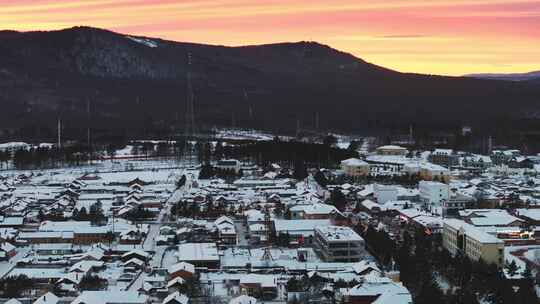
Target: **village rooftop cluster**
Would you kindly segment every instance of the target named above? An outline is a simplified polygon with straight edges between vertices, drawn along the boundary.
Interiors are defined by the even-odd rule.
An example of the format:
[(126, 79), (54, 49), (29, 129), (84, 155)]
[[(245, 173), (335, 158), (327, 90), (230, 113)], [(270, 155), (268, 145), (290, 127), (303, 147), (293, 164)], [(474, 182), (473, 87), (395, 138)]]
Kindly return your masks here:
[[(284, 303), (307, 303), (311, 301), (350, 304), (370, 303), (379, 304), (410, 303), (425, 296), (422, 292), (436, 285), (446, 293), (468, 290), (480, 300), (488, 300), (491, 290), (480, 291), (456, 284), (446, 272), (457, 261), (481, 264), (500, 272), (502, 278), (518, 291), (514, 295), (522, 297), (529, 278), (537, 291), (535, 277), (540, 271), (540, 184), (540, 157), (523, 155), (517, 150), (493, 151), (489, 156), (442, 149), (431, 151), (412, 151), (395, 145), (372, 147), (366, 139), (355, 158), (343, 159), (335, 168), (303, 168), (306, 178), (295, 179), (294, 169), (278, 162), (261, 165), (235, 159), (213, 160), (204, 164), (156, 160), (105, 160), (83, 167), (34, 171), (8, 170), (0, 172), (0, 296), (8, 303), (54, 304), (58, 303), (113, 304), (163, 303), (168, 304), (211, 303), (252, 304), (267, 302)], [(425, 263), (431, 279), (412, 280), (410, 265), (422, 257), (425, 251), (450, 262), (440, 268), (431, 258)], [(225, 172), (226, 176), (206, 176), (210, 166), (213, 172)]]

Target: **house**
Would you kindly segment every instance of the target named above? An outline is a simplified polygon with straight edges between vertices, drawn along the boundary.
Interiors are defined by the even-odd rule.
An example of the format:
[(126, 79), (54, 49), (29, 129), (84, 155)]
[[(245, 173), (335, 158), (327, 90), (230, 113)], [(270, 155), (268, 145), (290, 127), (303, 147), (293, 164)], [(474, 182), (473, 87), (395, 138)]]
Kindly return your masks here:
[(37, 300), (32, 303), (34, 304), (55, 304), (59, 303), (59, 299), (57, 296), (50, 292), (47, 292), (47, 293), (38, 298)]
[(400, 283), (397, 283), (388, 278), (367, 276), (364, 282), (349, 289), (344, 293), (345, 303), (348, 304), (369, 304), (374, 303), (411, 304), (413, 303), (411, 295), (407, 288)]
[(235, 245), (237, 242), (237, 235), (235, 226), (234, 222), (230, 217), (222, 216), (215, 221), (214, 224), (218, 232), (218, 236), (221, 241), (225, 244), (231, 245)]
[(383, 273), (376, 263), (371, 261), (366, 260), (362, 260), (357, 263), (353, 263), (352, 268), (353, 270), (357, 275), (362, 276), (374, 273), (378, 275), (382, 276)]
[(124, 262), (126, 262), (134, 258), (135, 258), (141, 261), (146, 262), (150, 258), (150, 254), (142, 250), (135, 249), (125, 253), (121, 256), (121, 260)]
[(135, 269), (142, 269), (144, 266), (145, 264), (146, 263), (138, 258), (132, 258), (123, 263), (124, 268), (125, 267), (127, 267)]
[(74, 264), (74, 265), (70, 267), (69, 272), (74, 272), (85, 273), (85, 274), (92, 271), (96, 271), (104, 267), (104, 262), (98, 261), (91, 261), (83, 260), (85, 261), (80, 261)]
[(166, 286), (169, 293), (173, 293), (177, 291), (184, 291), (186, 282), (182, 277), (178, 276), (168, 282)]
[(515, 215), (520, 218), (524, 220), (528, 225), (535, 226), (540, 226), (540, 209), (517, 209)]
[(182, 278), (182, 279), (186, 280), (193, 277), (195, 274), (195, 266), (192, 264), (185, 262), (180, 262), (171, 266), (167, 269), (169, 276), (170, 279), (174, 279), (178, 277)]
[(10, 243), (9, 242), (1, 241), (0, 244), (0, 252), (2, 252), (4, 253), (6, 258), (8, 259), (16, 255), (16, 247)]
[(277, 286), (277, 282), (276, 278), (272, 275), (250, 274), (246, 274), (240, 278), (240, 282), (239, 285), (241, 293), (251, 297), (268, 299), (272, 299), (276, 297), (278, 291)]
[(66, 274), (55, 283), (56, 286), (61, 289), (65, 291), (73, 291), (79, 288), (79, 286), (82, 280), (85, 276), (86, 274), (75, 272), (71, 272)]
[(185, 295), (178, 292), (173, 292), (175, 293), (170, 294), (164, 299), (162, 303), (165, 304), (188, 304), (189, 300), (189, 298)]
[(302, 205), (297, 205), (289, 208), (291, 215), (291, 219), (308, 219), (313, 220), (320, 219), (318, 220), (325, 219), (330, 219), (332, 214), (340, 212), (334, 206), (326, 204), (318, 203)]

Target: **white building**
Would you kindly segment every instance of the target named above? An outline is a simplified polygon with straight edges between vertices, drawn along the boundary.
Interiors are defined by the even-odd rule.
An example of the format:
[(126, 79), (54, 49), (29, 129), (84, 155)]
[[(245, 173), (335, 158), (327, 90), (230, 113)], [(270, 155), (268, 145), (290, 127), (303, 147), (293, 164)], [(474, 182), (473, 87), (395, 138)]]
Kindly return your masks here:
[(400, 146), (392, 145), (388, 145), (384, 146), (381, 146), (377, 148), (376, 149), (376, 154), (381, 155), (387, 155), (402, 156), (406, 156), (408, 152), (409, 151), (405, 148)]
[(423, 202), (429, 206), (440, 206), (443, 201), (447, 201), (450, 197), (450, 192), (449, 185), (443, 183), (430, 181), (419, 181), (419, 187), (420, 197)]
[(231, 170), (237, 173), (240, 171), (241, 167), (241, 162), (235, 159), (228, 159), (226, 160), (220, 160), (216, 163), (215, 167), (222, 170)]
[(348, 227), (340, 226), (323, 226), (315, 228), (315, 243), (325, 261), (332, 262), (358, 262), (363, 256), (365, 243), (363, 238), (356, 233), (355, 231)]
[(398, 200), (398, 188), (394, 186), (387, 185), (383, 185), (375, 184), (374, 187), (374, 196), (379, 204), (384, 204), (389, 201), (394, 201)]

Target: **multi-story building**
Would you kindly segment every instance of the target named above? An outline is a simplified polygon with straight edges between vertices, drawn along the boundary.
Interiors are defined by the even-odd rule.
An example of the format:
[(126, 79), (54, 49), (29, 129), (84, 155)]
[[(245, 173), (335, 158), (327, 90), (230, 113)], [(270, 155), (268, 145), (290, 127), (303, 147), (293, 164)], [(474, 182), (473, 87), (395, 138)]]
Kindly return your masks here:
[(426, 162), (420, 164), (419, 173), (421, 179), (428, 181), (435, 181), (448, 182), (450, 179), (450, 171), (446, 168), (432, 163)]
[(363, 238), (350, 228), (341, 226), (323, 226), (315, 228), (315, 245), (324, 260), (330, 262), (355, 262), (360, 261), (364, 252), (365, 243)]
[(449, 200), (450, 196), (450, 192), (449, 185), (440, 182), (428, 181), (419, 181), (419, 188), (420, 198), (428, 207), (428, 208), (442, 205), (441, 204), (443, 200)]
[(377, 200), (377, 203), (382, 204), (384, 204), (389, 201), (394, 201), (398, 200), (398, 192), (399, 192), (396, 186), (375, 184), (374, 187), (374, 196)]
[(459, 156), (451, 149), (436, 149), (430, 154), (429, 159), (429, 161), (435, 164), (441, 165), (449, 168), (450, 167), (454, 166), (459, 164)]
[(460, 209), (461, 210), (473, 208), (475, 203), (476, 203), (476, 199), (473, 197), (457, 193), (451, 193), (449, 198), (447, 200), (443, 200), (441, 205), (442, 209), (443, 216), (457, 216)]
[(477, 261), (481, 259), (487, 263), (492, 263), (501, 266), (504, 261), (504, 241), (499, 239), (495, 236), (485, 232), (481, 229), (465, 222), (461, 220), (453, 219), (445, 219), (443, 226), (443, 247), (449, 251), (453, 256), (460, 252), (466, 255), (471, 259)]
[(467, 155), (466, 155), (461, 158), (461, 166), (468, 169), (473, 169), (484, 170), (492, 166), (494, 164), (489, 156), (471, 154)]

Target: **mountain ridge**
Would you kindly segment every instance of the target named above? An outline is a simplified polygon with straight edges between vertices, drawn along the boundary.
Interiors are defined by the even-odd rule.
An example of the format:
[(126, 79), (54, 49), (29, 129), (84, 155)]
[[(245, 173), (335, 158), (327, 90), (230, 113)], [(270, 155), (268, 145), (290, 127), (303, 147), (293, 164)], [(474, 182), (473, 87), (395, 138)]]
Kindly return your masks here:
[[(369, 63), (352, 55), (315, 42), (290, 42), (232, 47), (173, 41), (114, 32), (90, 27), (76, 27), (57, 31), (0, 32), (0, 105), (8, 105), (0, 116), (0, 130), (27, 130), (28, 136), (52, 135), (58, 116), (62, 118), (75, 134), (88, 126), (106, 133), (163, 134), (174, 129), (181, 129), (186, 96), (186, 74), (191, 70), (197, 124), (203, 126), (239, 126), (291, 132), (299, 124), (305, 129), (315, 128), (315, 116), (319, 116), (319, 128), (368, 133), (391, 129), (400, 130), (412, 123), (439, 126), (454, 126), (473, 122), (480, 125), (494, 119), (518, 119), (538, 110), (539, 88), (525, 84), (458, 77), (402, 73)], [(187, 65), (189, 53), (192, 65)]]

